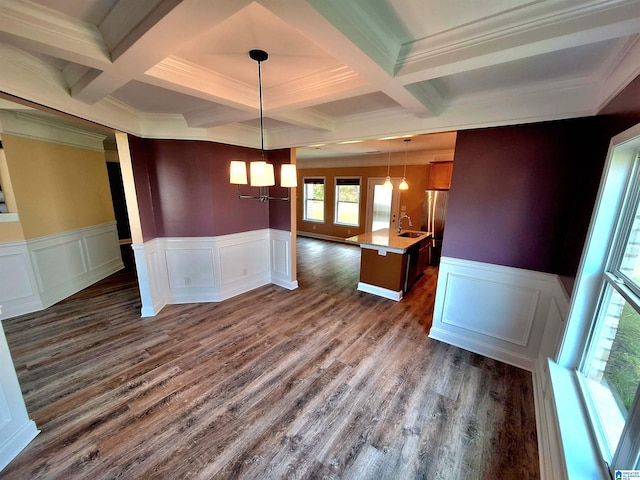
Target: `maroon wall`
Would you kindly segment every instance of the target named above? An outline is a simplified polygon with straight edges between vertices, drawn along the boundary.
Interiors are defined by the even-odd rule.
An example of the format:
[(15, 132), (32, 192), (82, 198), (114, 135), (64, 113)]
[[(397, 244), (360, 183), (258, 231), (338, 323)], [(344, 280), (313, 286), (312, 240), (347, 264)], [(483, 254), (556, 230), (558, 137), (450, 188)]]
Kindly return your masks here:
[(447, 222), (443, 244), (443, 255), (451, 257), (554, 273), (570, 280), (564, 283), (571, 289), (571, 280), (576, 274), (611, 137), (640, 121), (640, 77), (624, 89), (597, 117), (458, 132)]
[[(267, 203), (237, 198), (237, 187), (229, 183), (229, 161), (234, 160), (252, 161), (260, 159), (260, 150), (203, 141), (142, 139), (131, 137), (130, 141), (133, 166), (140, 210), (144, 241), (157, 237), (198, 237), (222, 235), (271, 227), (270, 217), (272, 208), (276, 213), (275, 228), (290, 229), (290, 220), (283, 219), (279, 209), (274, 209)], [(242, 186), (242, 193), (255, 194), (257, 189)]]
[(583, 164), (594, 163), (596, 169), (601, 167), (607, 147), (600, 146), (590, 153), (586, 152), (582, 140), (597, 129), (598, 119), (581, 119), (566, 121), (464, 131), (458, 132), (450, 198), (442, 255), (453, 257), (547, 272), (556, 272), (561, 268), (559, 254), (566, 240), (567, 226), (571, 221), (573, 198), (581, 187), (576, 168)]

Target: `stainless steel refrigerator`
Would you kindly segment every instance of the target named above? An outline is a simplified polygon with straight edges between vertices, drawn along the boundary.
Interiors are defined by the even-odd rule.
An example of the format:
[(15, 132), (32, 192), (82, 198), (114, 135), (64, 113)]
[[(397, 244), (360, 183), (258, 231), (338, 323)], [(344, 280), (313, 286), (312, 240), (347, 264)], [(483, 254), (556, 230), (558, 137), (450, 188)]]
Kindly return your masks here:
[(440, 260), (442, 245), (443, 234), (445, 226), (445, 222), (449, 192), (445, 190), (425, 190), (422, 225), (422, 230), (432, 232), (433, 238), (429, 251), (429, 265), (438, 265)]

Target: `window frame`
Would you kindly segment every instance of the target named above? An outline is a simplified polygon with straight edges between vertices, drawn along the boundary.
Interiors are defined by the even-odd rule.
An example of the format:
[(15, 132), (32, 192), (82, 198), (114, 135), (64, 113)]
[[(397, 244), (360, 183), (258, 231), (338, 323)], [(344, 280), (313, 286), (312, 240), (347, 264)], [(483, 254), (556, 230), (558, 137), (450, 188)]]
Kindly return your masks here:
[[(577, 417), (584, 417), (585, 427), (592, 433), (581, 439), (582, 447), (577, 449), (575, 443), (570, 449), (563, 440), (568, 474), (574, 469), (584, 468), (584, 457), (587, 450), (595, 453), (594, 461), (611, 474), (617, 469), (634, 469), (636, 465), (630, 466), (629, 460), (637, 462), (636, 452), (640, 452), (640, 419), (640, 388), (638, 388), (616, 451), (610, 464), (605, 457), (598, 431), (598, 423), (593, 421), (589, 411), (589, 398), (580, 387), (583, 377), (580, 369), (588, 351), (589, 341), (596, 326), (597, 314), (606, 285), (614, 277), (606, 277), (606, 271), (621, 254), (616, 242), (620, 236), (620, 226), (629, 221), (628, 216), (623, 216), (626, 201), (631, 191), (631, 180), (635, 174), (637, 181), (634, 188), (640, 189), (640, 174), (637, 167), (640, 148), (640, 124), (612, 138), (607, 158), (572, 297), (569, 314), (558, 351), (557, 362), (560, 369), (571, 373), (575, 381), (574, 386), (560, 384), (556, 377), (560, 374), (551, 375), (556, 406), (559, 410), (565, 401), (563, 395), (575, 387), (577, 403), (572, 406), (584, 412)], [(558, 418), (561, 430), (563, 424), (570, 424), (572, 420)], [(573, 452), (581, 452), (582, 459), (574, 458)], [(578, 462), (582, 462), (582, 466), (577, 468)]]
[[(362, 176), (336, 176), (334, 179), (334, 225), (339, 226), (360, 228), (362, 213), (360, 212), (362, 203)], [(356, 181), (359, 188), (358, 195), (358, 202), (340, 202), (339, 195), (340, 181)], [(339, 203), (350, 203), (352, 204), (357, 203), (358, 219), (357, 223), (347, 223), (338, 221), (338, 209)], [(356, 184), (348, 184), (344, 184), (346, 186)]]
[[(307, 177), (303, 177), (303, 183), (302, 181), (303, 189), (303, 205), (302, 220), (306, 222), (310, 222), (318, 224), (324, 224), (326, 217), (326, 196), (327, 192), (326, 185), (326, 177), (322, 176), (309, 176)], [(322, 201), (322, 205), (323, 219), (321, 220), (310, 218), (307, 217), (307, 185), (314, 184), (320, 184), (320, 182), (309, 182), (313, 180), (321, 180), (323, 186), (324, 192)], [(311, 199), (315, 201), (320, 201), (315, 199)]]

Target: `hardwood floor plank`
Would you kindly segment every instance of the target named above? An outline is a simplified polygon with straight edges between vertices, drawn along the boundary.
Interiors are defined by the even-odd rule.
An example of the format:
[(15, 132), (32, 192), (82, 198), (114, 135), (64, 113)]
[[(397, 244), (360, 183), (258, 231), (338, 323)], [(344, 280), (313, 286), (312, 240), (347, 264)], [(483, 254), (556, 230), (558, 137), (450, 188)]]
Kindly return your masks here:
[(400, 303), (357, 291), (359, 248), (310, 239), (298, 239), (298, 289), (292, 292), (271, 284), (217, 304), (168, 305), (154, 318), (139, 319), (140, 302), (134, 273), (122, 271), (42, 312), (3, 321), (28, 410), (42, 432), (0, 475), (4, 479), (134, 478), (273, 479), (296, 478), (358, 479), (467, 478), (539, 478), (531, 375), (519, 369), (428, 339), (438, 269), (431, 266)]

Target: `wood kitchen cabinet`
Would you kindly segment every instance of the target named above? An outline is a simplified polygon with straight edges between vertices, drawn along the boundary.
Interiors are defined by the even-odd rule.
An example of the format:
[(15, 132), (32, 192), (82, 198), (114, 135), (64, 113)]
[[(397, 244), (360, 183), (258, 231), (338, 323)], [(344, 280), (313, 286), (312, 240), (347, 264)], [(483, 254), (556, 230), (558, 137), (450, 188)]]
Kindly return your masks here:
[(453, 165), (453, 161), (449, 161), (445, 162), (435, 162), (430, 164), (428, 184), (427, 189), (432, 189), (447, 190), (450, 188)]

